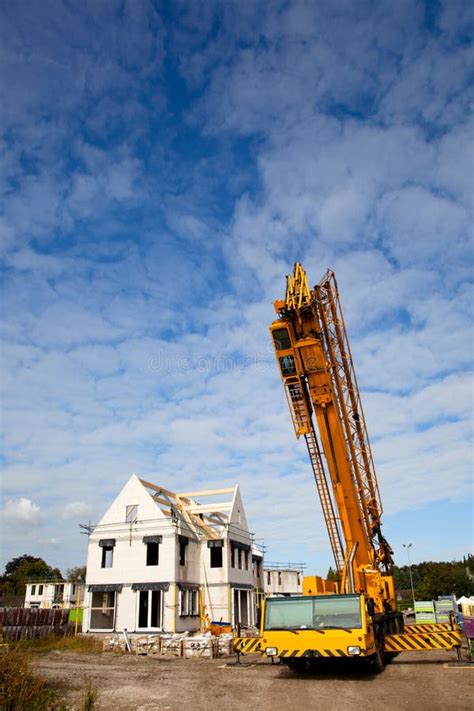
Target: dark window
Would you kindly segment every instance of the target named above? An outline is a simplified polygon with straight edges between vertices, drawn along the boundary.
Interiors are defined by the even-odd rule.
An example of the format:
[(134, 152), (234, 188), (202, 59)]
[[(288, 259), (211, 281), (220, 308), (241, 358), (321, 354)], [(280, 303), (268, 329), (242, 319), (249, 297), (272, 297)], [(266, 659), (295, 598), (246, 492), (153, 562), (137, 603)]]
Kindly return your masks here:
[(223, 563), (223, 557), (222, 553), (223, 549), (222, 547), (210, 547), (210, 568), (218, 568), (222, 567)]
[(38, 595), (43, 595), (43, 585), (39, 585), (38, 588)]
[(161, 624), (161, 590), (146, 590), (139, 592), (138, 628), (144, 629), (151, 628), (159, 628)]
[(186, 556), (187, 540), (182, 540), (182, 538), (179, 542), (179, 565), (181, 566), (185, 566), (186, 564)]
[(113, 564), (113, 550), (114, 550), (113, 546), (103, 546), (102, 549), (102, 553), (101, 568), (111, 568)]
[(285, 350), (291, 348), (291, 343), (288, 331), (285, 327), (280, 329), (275, 329), (273, 332), (273, 336), (275, 348), (276, 351)]
[(294, 357), (290, 355), (286, 356), (282, 356), (279, 360), (281, 371), (283, 376), (287, 376), (291, 375), (296, 374), (296, 369), (295, 364)]
[(149, 595), (149, 591), (140, 591), (139, 596), (139, 609), (138, 628), (148, 628), (148, 613)]
[(242, 569), (242, 551), (239, 547), (238, 549), (238, 568), (241, 569)]
[(245, 560), (245, 570), (248, 570), (249, 568), (249, 552), (247, 551), (244, 552)]
[(150, 542), (145, 545), (147, 546), (146, 563), (147, 566), (157, 566), (159, 563), (159, 543), (155, 542)]
[(161, 599), (161, 591), (152, 591), (152, 596), (151, 619), (151, 628), (160, 627)]
[(31, 595), (35, 595), (36, 593), (36, 585), (32, 585), (31, 588)]

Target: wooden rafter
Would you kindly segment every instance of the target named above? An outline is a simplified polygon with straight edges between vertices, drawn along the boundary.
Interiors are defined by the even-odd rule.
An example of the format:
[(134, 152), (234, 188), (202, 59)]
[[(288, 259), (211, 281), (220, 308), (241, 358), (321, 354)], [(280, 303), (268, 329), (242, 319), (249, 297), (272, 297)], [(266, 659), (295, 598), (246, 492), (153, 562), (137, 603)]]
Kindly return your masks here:
[(234, 493), (236, 487), (229, 487), (223, 488), (210, 490), (196, 491), (192, 492), (180, 493), (174, 494), (178, 498), (187, 498), (202, 497), (223, 494), (230, 493)]

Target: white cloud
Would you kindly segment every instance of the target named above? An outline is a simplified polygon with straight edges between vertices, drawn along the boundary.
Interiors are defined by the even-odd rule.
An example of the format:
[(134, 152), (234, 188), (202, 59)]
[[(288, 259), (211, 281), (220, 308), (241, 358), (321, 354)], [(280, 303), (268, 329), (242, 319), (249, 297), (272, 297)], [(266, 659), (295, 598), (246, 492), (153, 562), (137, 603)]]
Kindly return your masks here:
[(1, 516), (7, 525), (19, 526), (36, 527), (41, 523), (43, 517), (39, 506), (27, 498), (22, 497), (20, 498), (7, 500), (1, 512)]
[(90, 509), (89, 505), (82, 501), (74, 501), (65, 505), (62, 511), (61, 516), (63, 518), (79, 518), (86, 515), (90, 513)]

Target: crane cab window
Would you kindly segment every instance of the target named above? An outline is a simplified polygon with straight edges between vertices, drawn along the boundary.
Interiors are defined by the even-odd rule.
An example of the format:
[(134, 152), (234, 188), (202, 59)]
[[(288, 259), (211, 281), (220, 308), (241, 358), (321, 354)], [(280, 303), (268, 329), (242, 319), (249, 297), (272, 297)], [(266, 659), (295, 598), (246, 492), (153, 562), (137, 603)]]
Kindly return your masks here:
[(265, 611), (265, 629), (336, 629), (341, 627), (351, 629), (362, 627), (359, 596), (353, 595), (332, 595), (330, 596), (311, 596), (287, 598), (271, 598), (267, 600)]
[(273, 337), (275, 349), (276, 351), (285, 350), (291, 348), (291, 343), (288, 330), (285, 327), (280, 329), (275, 329), (273, 332)]
[(287, 376), (296, 374), (296, 370), (294, 357), (290, 355), (279, 358), (280, 368), (283, 376)]

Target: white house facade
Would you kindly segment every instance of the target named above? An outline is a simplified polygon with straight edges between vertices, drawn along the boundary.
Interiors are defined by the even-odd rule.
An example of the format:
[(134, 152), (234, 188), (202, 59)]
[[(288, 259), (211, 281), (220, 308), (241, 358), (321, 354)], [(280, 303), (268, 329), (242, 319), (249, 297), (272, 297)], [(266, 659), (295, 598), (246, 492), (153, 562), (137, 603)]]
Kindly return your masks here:
[(264, 591), (267, 596), (278, 596), (301, 595), (303, 592), (303, 569), (295, 567), (287, 567), (283, 565), (274, 565), (276, 567), (266, 566), (264, 572)]
[(26, 586), (24, 608), (69, 608), (74, 607), (79, 603), (80, 606), (84, 600), (85, 588), (84, 583), (76, 582), (41, 580), (27, 582)]
[(254, 625), (257, 620), (256, 604), (263, 586), (263, 555), (254, 546), (248, 527), (238, 486), (211, 491), (177, 494), (132, 475), (90, 535), (88, 549), (85, 612), (82, 630), (93, 632), (175, 632), (199, 630), (205, 620), (230, 625)]

